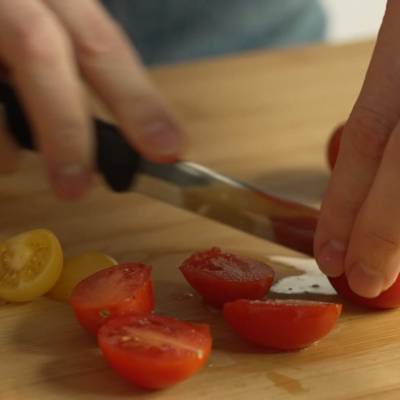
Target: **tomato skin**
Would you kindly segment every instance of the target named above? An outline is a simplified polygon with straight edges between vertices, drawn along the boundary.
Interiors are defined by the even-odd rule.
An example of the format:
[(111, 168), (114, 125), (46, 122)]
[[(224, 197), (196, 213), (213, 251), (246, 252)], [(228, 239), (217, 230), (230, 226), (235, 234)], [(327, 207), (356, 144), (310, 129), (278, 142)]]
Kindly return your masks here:
[(315, 232), (317, 224), (317, 217), (304, 217), (300, 218), (278, 217), (271, 218), (273, 230), (277, 243), (296, 250), (313, 257), (313, 244)]
[(352, 303), (368, 308), (377, 310), (392, 309), (400, 307), (400, 276), (397, 279), (391, 287), (378, 296), (374, 298), (366, 298), (358, 295), (352, 291), (348, 284), (346, 276), (344, 274), (339, 277), (333, 278), (328, 277), (330, 282), (340, 296)]
[(24, 302), (31, 301), (47, 293), (55, 284), (59, 278), (62, 270), (63, 260), (63, 253), (61, 245), (57, 237), (50, 231), (46, 229), (35, 229), (12, 237), (0, 243), (0, 299), (12, 302)]
[(70, 301), (77, 319), (82, 326), (91, 333), (96, 334), (98, 330), (108, 319), (129, 314), (146, 315), (152, 312), (154, 308), (154, 291), (151, 276), (151, 267), (140, 263), (126, 263), (101, 270), (80, 282), (75, 288), (71, 296)]
[(274, 276), (274, 271), (267, 265), (261, 262), (237, 255), (229, 253), (223, 252), (218, 248), (213, 248), (209, 250), (195, 253), (183, 262), (180, 268), (184, 276), (191, 286), (203, 297), (204, 301), (217, 307), (221, 306), (226, 302), (235, 300), (241, 298), (256, 299), (260, 299), (267, 293), (273, 282)]
[[(183, 322), (170, 317), (152, 315), (144, 317), (130, 316), (120, 317), (109, 321), (100, 328), (98, 335), (98, 343), (107, 361), (118, 374), (130, 382), (140, 387), (148, 389), (160, 389), (165, 388), (184, 380), (199, 370), (207, 360), (212, 347), (212, 340), (208, 325)], [(181, 342), (186, 347), (179, 348)], [(145, 342), (147, 336), (150, 342)]]
[(225, 319), (238, 334), (245, 339), (257, 345), (270, 349), (289, 351), (302, 349), (325, 336), (333, 329), (341, 313), (342, 305), (338, 304), (297, 300), (270, 300), (258, 301), (238, 300), (224, 305), (223, 313)]
[(344, 124), (340, 124), (334, 131), (328, 143), (327, 152), (327, 156), (329, 165), (331, 169), (332, 171), (334, 167), (335, 166), (339, 151), (340, 147), (340, 143), (342, 134), (344, 128)]
[(95, 252), (87, 252), (78, 255), (65, 261), (61, 274), (61, 275), (56, 283), (48, 294), (48, 296), (55, 300), (63, 302), (68, 302), (74, 287), (81, 281), (87, 277), (102, 269), (117, 265), (117, 262), (112, 258), (106, 254)]

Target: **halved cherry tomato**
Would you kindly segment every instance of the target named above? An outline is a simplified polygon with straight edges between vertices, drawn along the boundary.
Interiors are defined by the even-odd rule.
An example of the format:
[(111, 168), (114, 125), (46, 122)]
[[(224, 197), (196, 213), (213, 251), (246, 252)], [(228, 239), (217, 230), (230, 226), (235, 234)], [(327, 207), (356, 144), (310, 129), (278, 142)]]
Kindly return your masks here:
[(388, 289), (378, 296), (374, 298), (366, 298), (358, 295), (353, 292), (349, 286), (345, 275), (341, 275), (340, 277), (333, 278), (329, 278), (332, 285), (340, 296), (352, 303), (357, 304), (361, 306), (373, 309), (391, 309), (400, 307), (400, 277), (398, 277), (394, 284)]
[(60, 243), (53, 233), (47, 230), (39, 229), (16, 235), (0, 244), (0, 298), (8, 301), (19, 302), (23, 302), (30, 301), (44, 294), (50, 290), (56, 282), (61, 273), (63, 261), (63, 255)]
[(103, 323), (110, 318), (129, 314), (146, 315), (152, 312), (154, 308), (154, 299), (153, 286), (151, 278), (151, 267), (140, 263), (127, 263), (101, 270), (80, 282), (73, 291), (70, 301), (78, 320), (82, 326), (92, 333), (96, 333)]
[(344, 126), (344, 124), (340, 124), (334, 131), (329, 141), (327, 149), (327, 155), (330, 168), (333, 170), (334, 167), (338, 156), (340, 146), (340, 142), (342, 133)]
[(217, 306), (221, 306), (226, 302), (242, 298), (255, 299), (260, 299), (267, 293), (273, 281), (274, 273), (270, 267), (262, 262), (245, 257), (229, 253), (223, 252), (218, 248), (213, 248), (206, 251), (195, 253), (190, 257), (184, 261), (180, 268), (183, 274), (192, 287), (204, 298), (205, 302)]
[(212, 341), (208, 325), (183, 322), (169, 317), (152, 315), (146, 317), (128, 316), (117, 318), (109, 321), (99, 330), (98, 343), (105, 357), (115, 371), (129, 381), (141, 387), (151, 389), (159, 389), (167, 387), (187, 378), (199, 370), (205, 364), (211, 349)]
[(268, 300), (260, 301), (238, 300), (224, 305), (223, 313), (226, 320), (239, 335), (251, 342), (263, 347), (284, 351), (301, 349), (308, 346), (328, 334), (333, 328), (341, 313), (342, 305), (338, 304), (301, 300)]
[(74, 288), (79, 282), (98, 271), (118, 264), (115, 260), (106, 254), (95, 252), (87, 252), (74, 257), (65, 262), (61, 275), (57, 282), (48, 295), (52, 298), (59, 301), (68, 302)]

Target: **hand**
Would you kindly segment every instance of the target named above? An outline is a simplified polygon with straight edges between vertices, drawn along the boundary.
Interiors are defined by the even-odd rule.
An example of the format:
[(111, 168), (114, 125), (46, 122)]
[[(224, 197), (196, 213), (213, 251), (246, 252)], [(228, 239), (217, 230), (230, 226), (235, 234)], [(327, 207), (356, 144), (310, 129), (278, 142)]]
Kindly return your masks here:
[[(183, 136), (177, 123), (161, 96), (151, 82), (143, 66), (121, 30), (96, 0), (0, 0), (0, 63), (19, 94), (35, 131), (38, 148), (43, 154), (51, 184), (58, 196), (69, 199), (79, 197), (88, 189), (93, 166), (93, 137), (88, 107), (85, 103), (80, 78), (84, 78), (94, 91), (110, 110), (130, 143), (140, 151), (143, 156), (158, 162), (167, 162), (178, 158)], [(5, 131), (4, 124), (0, 126), (0, 170), (7, 171), (15, 161), (17, 148)]]
[(364, 297), (375, 297), (392, 285), (400, 272), (400, 66), (400, 2), (396, 0), (389, 0), (377, 42), (364, 84), (343, 132), (339, 156), (323, 203), (315, 240), (315, 255), (322, 271), (332, 277), (345, 273), (353, 291)]

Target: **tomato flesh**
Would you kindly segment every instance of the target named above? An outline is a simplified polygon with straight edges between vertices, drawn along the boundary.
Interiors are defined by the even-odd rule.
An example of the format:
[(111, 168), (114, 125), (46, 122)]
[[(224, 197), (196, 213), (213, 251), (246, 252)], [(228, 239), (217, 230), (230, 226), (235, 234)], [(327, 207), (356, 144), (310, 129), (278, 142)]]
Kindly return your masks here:
[(37, 229), (20, 234), (0, 243), (0, 299), (15, 302), (23, 302), (30, 301), (48, 292), (54, 285), (58, 279), (61, 273), (63, 261), (63, 252), (59, 241), (53, 233), (44, 229)]
[(127, 263), (101, 270), (80, 282), (73, 291), (70, 301), (76, 316), (81, 325), (90, 332), (96, 333), (101, 325), (107, 320), (111, 318), (128, 314), (146, 315), (152, 312), (154, 308), (154, 296), (153, 285), (151, 277), (151, 267), (140, 263)]
[(342, 306), (338, 304), (301, 300), (268, 300), (260, 301), (239, 300), (224, 304), (223, 314), (226, 320), (241, 337), (259, 346), (271, 349), (287, 351), (302, 349), (325, 336), (333, 329), (341, 313)]
[(98, 334), (98, 343), (106, 359), (115, 371), (127, 380), (138, 386), (149, 389), (161, 389), (172, 385), (187, 378), (199, 370), (205, 364), (211, 349), (212, 341), (208, 325), (183, 322), (170, 317), (152, 315), (141, 317), (129, 315), (111, 320), (101, 327)]
[(332, 171), (334, 167), (335, 166), (339, 151), (340, 147), (340, 143), (342, 134), (344, 128), (344, 124), (342, 124), (337, 127), (334, 131), (329, 141), (327, 151), (328, 162), (331, 169)]
[(273, 282), (274, 276), (273, 270), (267, 265), (262, 262), (250, 259), (246, 257), (224, 252), (218, 248), (213, 248), (206, 251), (195, 253), (190, 257), (184, 261), (180, 268), (182, 273), (190, 284), (203, 298), (208, 303), (218, 307), (221, 306), (226, 302), (235, 300), (241, 298), (256, 299), (260, 299), (267, 293)]
[(333, 278), (329, 278), (329, 280), (339, 295), (350, 302), (367, 308), (374, 309), (391, 309), (400, 307), (400, 277), (398, 277), (394, 284), (388, 289), (375, 298), (367, 298), (360, 296), (353, 292), (348, 284), (347, 278), (344, 274), (339, 277)]

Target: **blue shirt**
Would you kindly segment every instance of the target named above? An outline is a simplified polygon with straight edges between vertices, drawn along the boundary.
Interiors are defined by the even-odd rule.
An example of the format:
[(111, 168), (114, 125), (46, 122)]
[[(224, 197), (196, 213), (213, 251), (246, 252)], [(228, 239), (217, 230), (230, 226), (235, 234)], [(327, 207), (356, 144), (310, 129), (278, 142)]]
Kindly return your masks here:
[(206, 57), (259, 48), (268, 48), (280, 46), (291, 46), (323, 39), (325, 34), (325, 16), (318, 0), (103, 0), (104, 4), (123, 26), (131, 38), (146, 64), (172, 63), (190, 59)]

